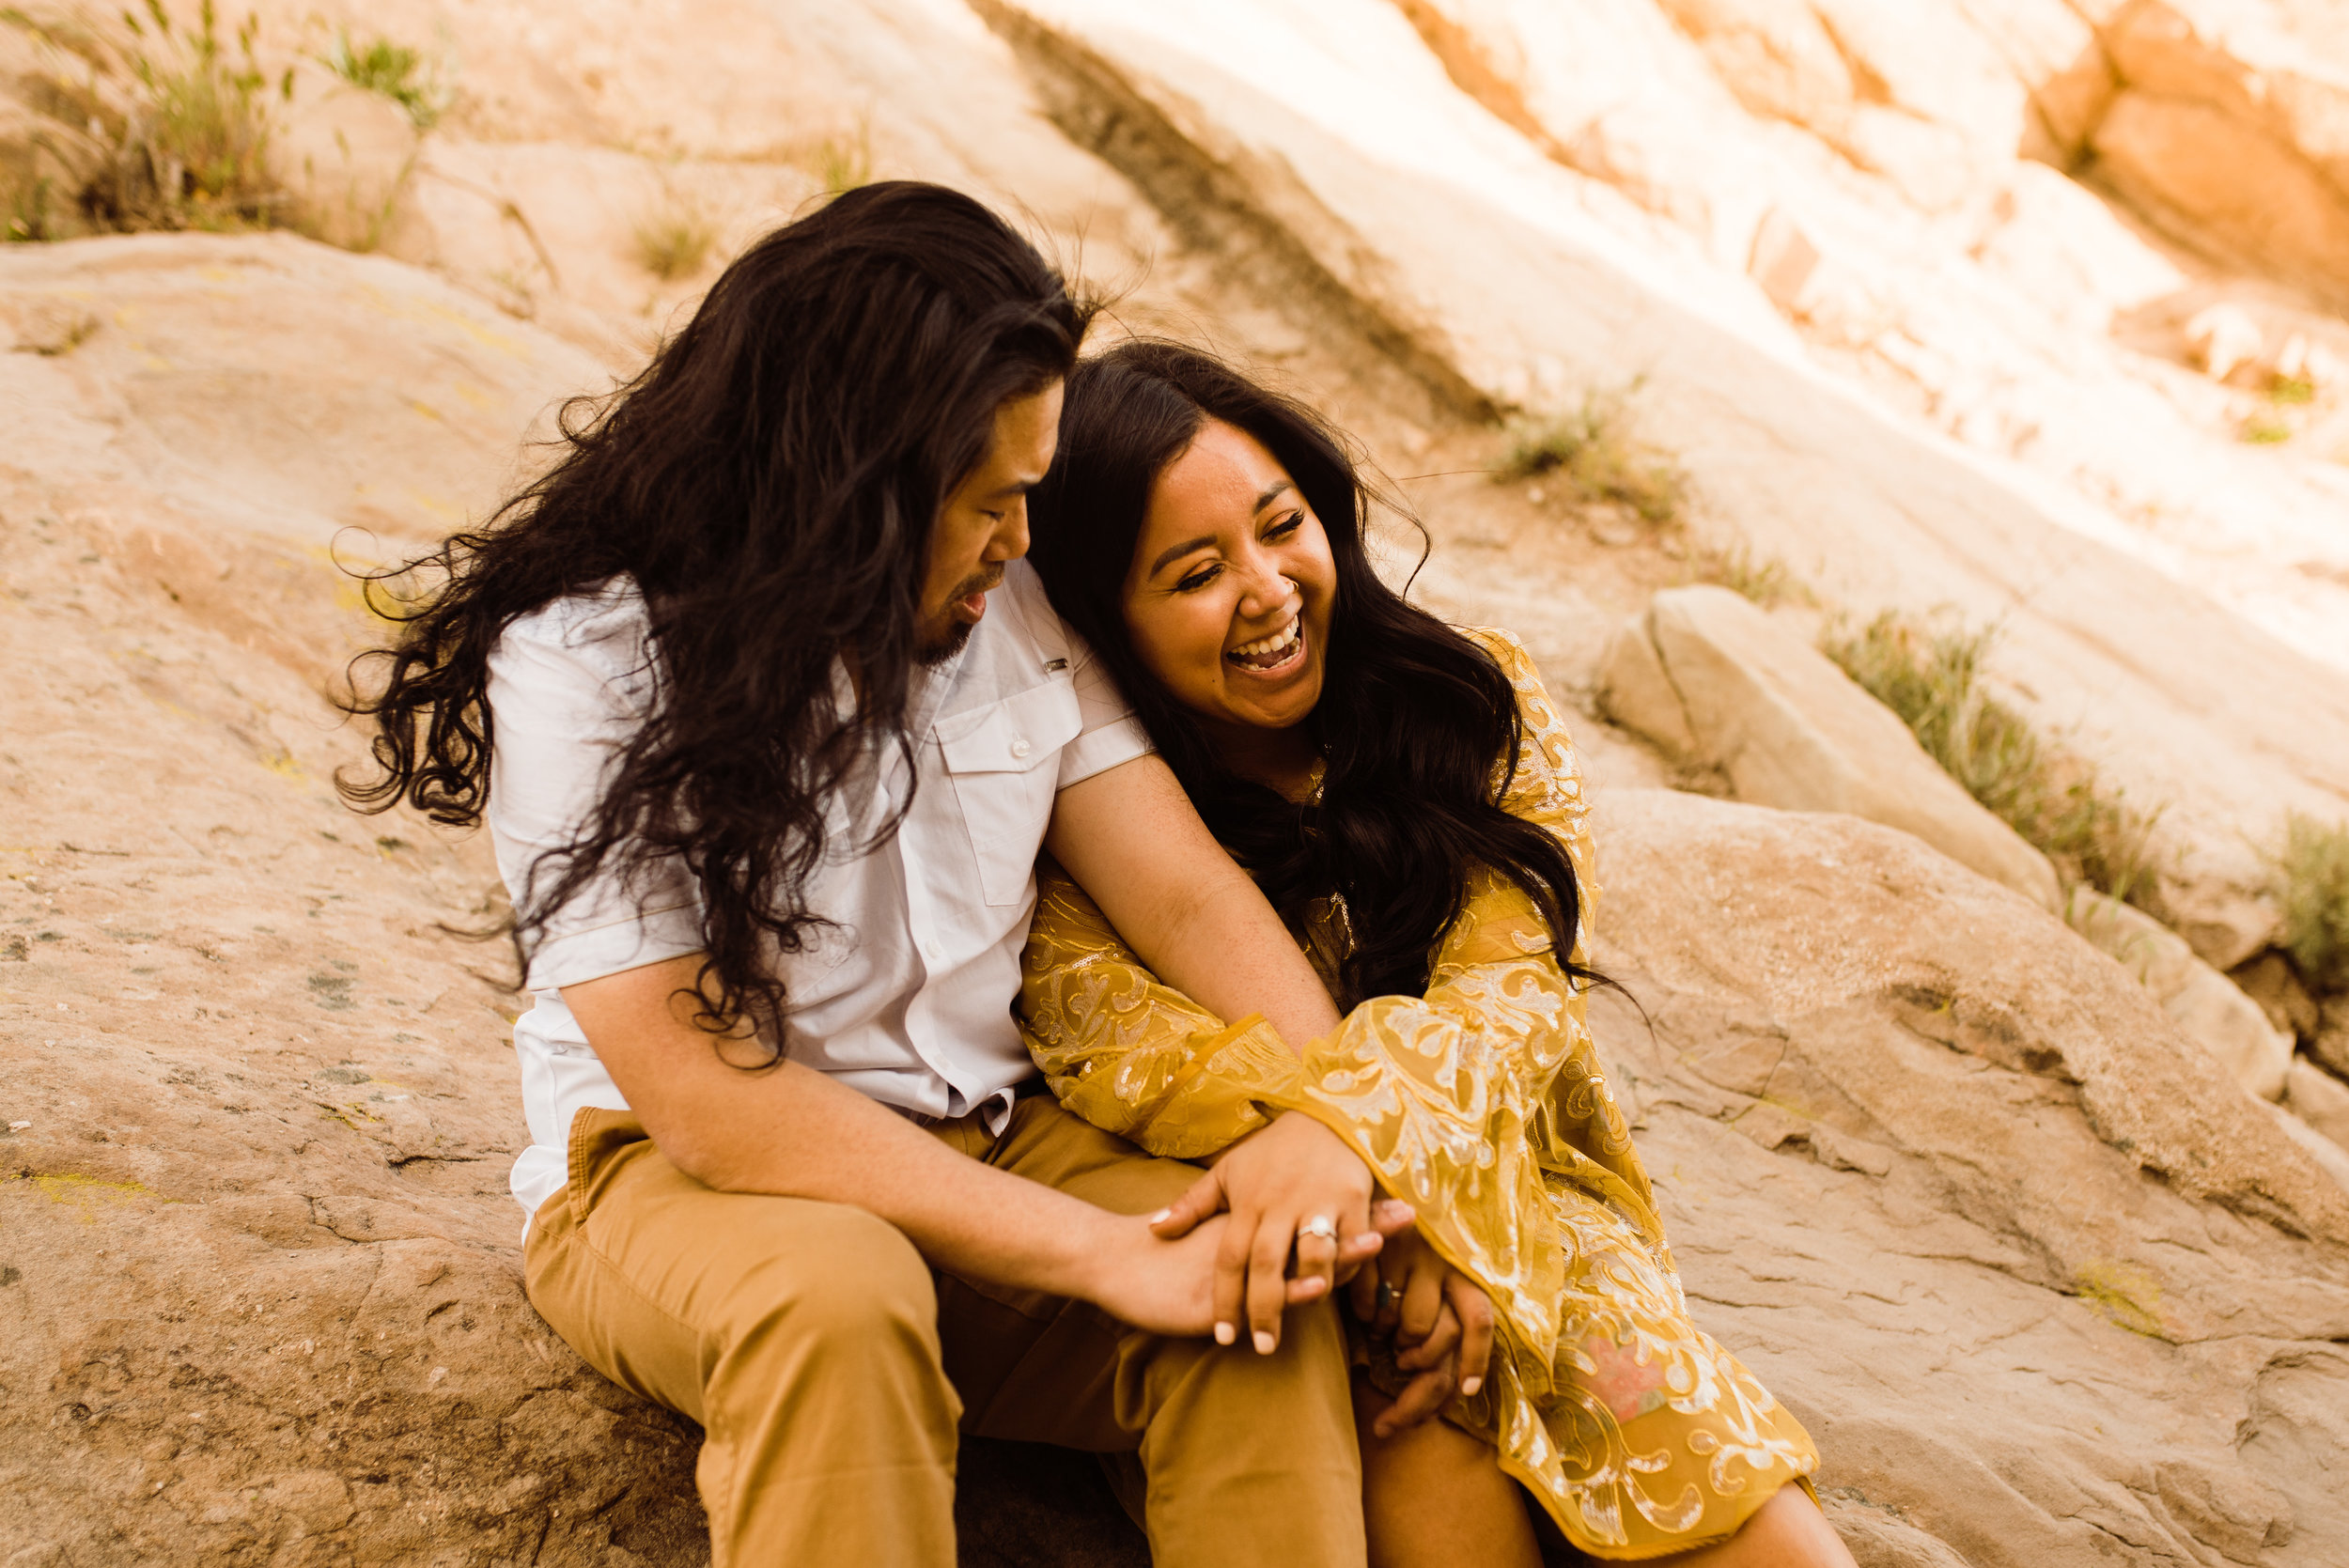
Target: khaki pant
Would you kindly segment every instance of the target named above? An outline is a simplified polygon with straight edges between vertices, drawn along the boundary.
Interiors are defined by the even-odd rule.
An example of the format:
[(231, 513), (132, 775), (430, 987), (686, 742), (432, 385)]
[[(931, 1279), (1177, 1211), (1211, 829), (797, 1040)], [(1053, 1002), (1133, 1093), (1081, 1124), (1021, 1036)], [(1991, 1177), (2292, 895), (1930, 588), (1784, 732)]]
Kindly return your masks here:
[[(1140, 1332), (1088, 1305), (934, 1272), (901, 1233), (865, 1211), (827, 1202), (717, 1192), (678, 1172), (627, 1113), (582, 1110), (571, 1130), (568, 1188), (537, 1212), (524, 1252), (529, 1296), (549, 1324), (605, 1376), (704, 1425), (696, 1482), (710, 1521), (714, 1568), (952, 1568), (956, 1558), (952, 1508), (957, 1432), (1138, 1456), (1146, 1483), (1146, 1529), (1158, 1568), (1320, 1568), (1365, 1561), (1360, 1473), (1343, 1331), (1330, 1302), (1292, 1310), (1275, 1356)], [(967, 1154), (1118, 1213), (1148, 1213), (1172, 1201), (1198, 1176), (1195, 1167), (1149, 1157), (1040, 1098), (1020, 1099), (1000, 1139), (971, 1116), (934, 1129)]]

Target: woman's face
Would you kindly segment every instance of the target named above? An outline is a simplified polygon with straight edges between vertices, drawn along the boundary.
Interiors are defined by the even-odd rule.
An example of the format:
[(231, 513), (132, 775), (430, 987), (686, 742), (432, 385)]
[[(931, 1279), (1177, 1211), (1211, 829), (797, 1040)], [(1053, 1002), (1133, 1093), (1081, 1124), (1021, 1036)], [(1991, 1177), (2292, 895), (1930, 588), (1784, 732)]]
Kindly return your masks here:
[(1123, 610), (1136, 652), (1145, 667), (1175, 699), (1213, 724), (1283, 730), (1302, 722), (1319, 700), (1336, 583), (1336, 567), (1321, 523), (1278, 460), (1249, 433), (1209, 418), (1191, 443), (1157, 479), (1125, 585)]

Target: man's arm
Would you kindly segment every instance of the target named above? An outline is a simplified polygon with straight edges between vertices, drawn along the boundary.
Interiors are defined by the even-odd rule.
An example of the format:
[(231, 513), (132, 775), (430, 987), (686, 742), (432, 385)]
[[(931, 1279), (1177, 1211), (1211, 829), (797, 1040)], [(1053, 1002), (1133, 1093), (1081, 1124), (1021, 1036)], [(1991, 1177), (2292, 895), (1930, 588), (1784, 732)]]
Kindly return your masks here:
[[(1260, 1012), (1296, 1052), (1338, 1030), (1341, 1019), (1315, 970), (1255, 885), (1214, 839), (1163, 761), (1146, 755), (1072, 784), (1059, 792), (1046, 846), (1158, 977), (1228, 1021)], [(1217, 1260), (1214, 1330), (1219, 1343), (1231, 1343), (1244, 1316), (1260, 1353), (1277, 1348), (1284, 1306), (1340, 1285), (1379, 1247), (1379, 1233), (1409, 1220), (1374, 1215), (1375, 1182), (1368, 1167), (1332, 1131), (1308, 1116), (1283, 1115), (1218, 1156), (1210, 1172), (1158, 1220), (1157, 1234), (1173, 1235), (1228, 1207)], [(1335, 1234), (1315, 1234), (1299, 1227), (1324, 1221)]]
[(1212, 837), (1165, 763), (1149, 754), (1095, 775), (1059, 791), (1045, 845), (1157, 976), (1228, 1021), (1259, 1012), (1297, 1051), (1337, 1030), (1341, 1017), (1314, 969), (1255, 885)]
[(1205, 1334), (1209, 1327), (1215, 1236), (1196, 1233), (1176, 1242), (1157, 1238), (1143, 1219), (1121, 1217), (966, 1157), (890, 1110), (816, 1071), (789, 1063), (760, 1073), (742, 1071), (746, 1044), (721, 1041), (694, 1024), (691, 987), (702, 960), (697, 954), (561, 988), (563, 997), (615, 1082), (664, 1156), (683, 1172), (715, 1188), (822, 1200), (859, 1206), (898, 1227), (932, 1263), (969, 1277), (1087, 1299), (1135, 1326), (1164, 1333)]

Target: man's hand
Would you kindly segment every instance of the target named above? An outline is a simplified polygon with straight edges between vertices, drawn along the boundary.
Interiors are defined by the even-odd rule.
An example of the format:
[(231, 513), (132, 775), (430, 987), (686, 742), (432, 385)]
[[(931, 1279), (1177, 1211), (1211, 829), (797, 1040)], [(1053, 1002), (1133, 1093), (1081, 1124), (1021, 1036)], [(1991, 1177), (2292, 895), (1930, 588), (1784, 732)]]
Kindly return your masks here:
[(1376, 1268), (1362, 1270), (1353, 1281), (1351, 1302), (1356, 1317), (1375, 1333), (1392, 1335), (1398, 1349), (1397, 1368), (1418, 1374), (1374, 1423), (1374, 1435), (1384, 1437), (1433, 1417), (1455, 1391), (1472, 1396), (1481, 1387), (1488, 1367), (1497, 1320), (1489, 1299), (1472, 1279), (1451, 1267), (1415, 1228), (1388, 1241)]
[(1148, 1219), (1116, 1217), (1102, 1245), (1093, 1251), (1091, 1266), (1076, 1293), (1123, 1322), (1153, 1333), (1186, 1337), (1206, 1335), (1212, 1321), (1216, 1256), (1230, 1221), (1220, 1215), (1180, 1238), (1165, 1239), (1153, 1234)]
[[(1316, 1299), (1345, 1283), (1383, 1244), (1383, 1233), (1409, 1225), (1408, 1208), (1376, 1217), (1371, 1212), (1376, 1187), (1368, 1168), (1334, 1133), (1309, 1116), (1289, 1112), (1229, 1148), (1177, 1203), (1151, 1219), (1160, 1237), (1182, 1237), (1221, 1211), (1230, 1211), (1216, 1258), (1213, 1329), (1219, 1343), (1232, 1344), (1244, 1316), (1255, 1350), (1269, 1355), (1278, 1345), (1283, 1309), (1288, 1304)], [(1315, 1219), (1330, 1220), (1335, 1235), (1299, 1234), (1298, 1228)], [(1285, 1277), (1293, 1245), (1297, 1263), (1295, 1278)]]

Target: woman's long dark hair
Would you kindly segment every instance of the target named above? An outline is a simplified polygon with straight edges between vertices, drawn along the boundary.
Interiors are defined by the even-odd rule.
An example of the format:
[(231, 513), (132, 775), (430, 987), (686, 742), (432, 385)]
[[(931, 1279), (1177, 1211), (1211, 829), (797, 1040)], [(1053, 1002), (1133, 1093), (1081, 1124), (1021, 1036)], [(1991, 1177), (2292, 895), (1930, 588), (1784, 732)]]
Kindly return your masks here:
[[(1351, 944), (1341, 959), (1342, 1001), (1423, 990), (1437, 942), (1460, 911), (1470, 868), (1483, 864), (1512, 877), (1534, 901), (1563, 961), (1574, 946), (1580, 898), (1572, 862), (1559, 839), (1501, 808), (1500, 786), (1516, 769), (1522, 739), (1514, 685), (1472, 640), (1403, 599), (1377, 578), (1365, 549), (1369, 499), (1342, 441), (1310, 408), (1267, 390), (1216, 359), (1176, 343), (1132, 341), (1080, 365), (1067, 380), (1057, 458), (1044, 484), (1030, 495), (1031, 557), (1059, 613), (1097, 649), (1213, 833), (1252, 874), (1283, 919), (1299, 927), (1315, 899), (1342, 896)], [(1320, 701), (1310, 720), (1328, 768), (1317, 805), (1299, 805), (1224, 767), (1193, 713), (1170, 696), (1139, 660), (1123, 613), (1123, 591), (1156, 480), (1212, 417), (1251, 434), (1277, 458), (1324, 524), (1338, 574)]]
[[(626, 575), (643, 591), (651, 624), (655, 694), (648, 719), (622, 746), (598, 810), (577, 842), (541, 861), (516, 912), (516, 938), (525, 955), (549, 917), (600, 875), (635, 877), (657, 858), (677, 856), (699, 883), (708, 958), (698, 983), (706, 1022), (770, 1031), (786, 999), (771, 953), (798, 951), (815, 924), (804, 887), (825, 854), (824, 801), (879, 747), (909, 748), (904, 702), (920, 650), (919, 598), (932, 528), (943, 499), (987, 456), (998, 404), (1041, 391), (1068, 373), (1091, 315), (1031, 244), (970, 197), (934, 185), (894, 181), (860, 188), (765, 237), (727, 268), (689, 322), (624, 389), (566, 407), (560, 459), (482, 527), (369, 585), (401, 633), (353, 666), (352, 712), (373, 719), (375, 777), (337, 781), (350, 804), (373, 812), (405, 801), (443, 823), (474, 825), (485, 808), (495, 728), (485, 699), (490, 654), (508, 624), (551, 601)], [(834, 704), (833, 660), (852, 645), (863, 694), (848, 718)]]

